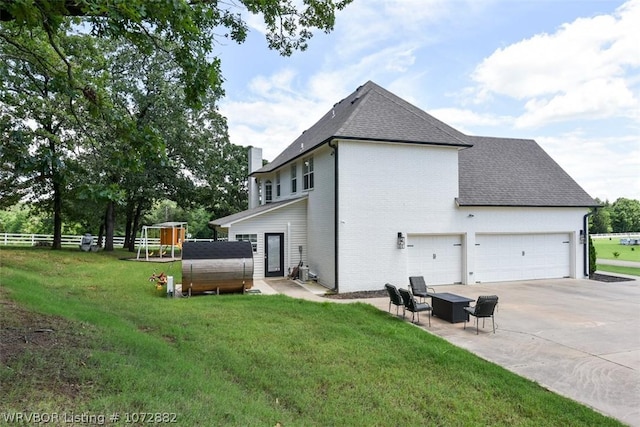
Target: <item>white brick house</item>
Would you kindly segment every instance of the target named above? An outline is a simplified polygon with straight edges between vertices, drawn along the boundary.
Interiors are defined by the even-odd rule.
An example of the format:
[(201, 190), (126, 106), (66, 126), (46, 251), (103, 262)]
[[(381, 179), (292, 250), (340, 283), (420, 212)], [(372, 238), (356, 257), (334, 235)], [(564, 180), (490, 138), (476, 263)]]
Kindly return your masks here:
[(212, 226), (227, 229), (231, 240), (252, 240), (255, 244), (255, 278), (285, 275), (301, 261), (318, 277), (318, 283), (341, 292), (382, 289), (385, 282), (406, 286), (410, 275), (423, 275), (430, 285), (571, 277), (585, 277), (587, 259), (584, 241), (586, 214), (597, 203), (532, 140), (466, 136), (370, 81), (337, 104), (270, 163), (262, 167), (260, 150), (250, 148), (250, 205), (247, 211), (211, 221)]

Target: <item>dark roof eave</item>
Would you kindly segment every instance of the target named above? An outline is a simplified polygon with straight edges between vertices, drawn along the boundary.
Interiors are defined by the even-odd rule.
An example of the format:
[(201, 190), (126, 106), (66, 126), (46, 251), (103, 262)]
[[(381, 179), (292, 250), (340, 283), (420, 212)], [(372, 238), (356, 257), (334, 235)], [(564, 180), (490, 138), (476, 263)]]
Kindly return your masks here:
[(325, 144), (335, 140), (353, 140), (377, 142), (385, 142), (403, 144), (412, 144), (423, 145), (442, 146), (464, 148), (471, 148), (474, 144), (466, 143), (452, 144), (435, 142), (421, 141), (394, 140), (379, 138), (368, 138), (345, 136), (333, 136), (324, 140), (301, 153), (274, 167), (266, 169), (270, 164), (268, 164), (257, 170), (249, 174), (250, 177), (264, 173), (269, 173), (294, 161), (308, 154), (317, 148)]
[(488, 203), (462, 203), (456, 200), (457, 206), (462, 207), (512, 207), (535, 208), (598, 208), (603, 206), (598, 204), (593, 204), (561, 205), (539, 204), (528, 204)]

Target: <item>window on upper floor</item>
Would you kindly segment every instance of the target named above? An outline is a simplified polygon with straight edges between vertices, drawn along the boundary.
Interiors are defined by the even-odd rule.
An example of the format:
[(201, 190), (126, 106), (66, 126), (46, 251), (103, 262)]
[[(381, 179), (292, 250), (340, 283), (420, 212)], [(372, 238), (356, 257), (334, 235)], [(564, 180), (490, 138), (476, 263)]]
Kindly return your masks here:
[(257, 252), (257, 234), (236, 234), (235, 236), (235, 240), (238, 241), (246, 241), (250, 242), (252, 246), (253, 252)]
[(314, 171), (313, 156), (303, 161), (303, 189), (306, 190), (313, 189), (314, 185)]
[(294, 163), (291, 166), (291, 193), (296, 193), (297, 191), (297, 165), (298, 164)]
[(276, 196), (278, 199), (281, 195), (281, 184), (280, 175), (280, 171), (276, 172)]
[(268, 179), (265, 183), (265, 203), (271, 203), (272, 201), (272, 182), (269, 180)]

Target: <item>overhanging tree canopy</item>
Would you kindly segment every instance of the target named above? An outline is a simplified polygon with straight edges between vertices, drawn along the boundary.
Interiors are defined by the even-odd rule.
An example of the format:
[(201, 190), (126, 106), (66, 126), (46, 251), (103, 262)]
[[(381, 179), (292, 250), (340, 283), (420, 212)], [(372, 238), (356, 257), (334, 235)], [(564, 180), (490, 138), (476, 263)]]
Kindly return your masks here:
[[(74, 83), (73, 66), (62, 50), (58, 49), (56, 38), (64, 23), (70, 18), (89, 29), (93, 36), (112, 38), (124, 38), (144, 51), (160, 48), (159, 40), (170, 40), (174, 46), (170, 53), (181, 72), (181, 78), (189, 101), (197, 104), (207, 88), (221, 88), (220, 61), (211, 55), (216, 40), (227, 38), (242, 44), (247, 35), (248, 28), (242, 14), (244, 10), (232, 2), (220, 2), (216, 0), (174, 0), (170, 1), (134, 0), (121, 1), (111, 0), (2, 0), (0, 4), (0, 22), (13, 22), (17, 27), (26, 29), (41, 28), (47, 33), (49, 41), (67, 66), (67, 73), (70, 83)], [(249, 13), (261, 15), (266, 25), (269, 48), (274, 49), (285, 55), (289, 55), (295, 50), (305, 50), (313, 28), (329, 33), (334, 27), (336, 11), (343, 8), (353, 0), (305, 0), (302, 5), (294, 0), (237, 0)], [(10, 38), (11, 34), (0, 28), (0, 37)], [(84, 85), (75, 83), (73, 87), (84, 88)]]

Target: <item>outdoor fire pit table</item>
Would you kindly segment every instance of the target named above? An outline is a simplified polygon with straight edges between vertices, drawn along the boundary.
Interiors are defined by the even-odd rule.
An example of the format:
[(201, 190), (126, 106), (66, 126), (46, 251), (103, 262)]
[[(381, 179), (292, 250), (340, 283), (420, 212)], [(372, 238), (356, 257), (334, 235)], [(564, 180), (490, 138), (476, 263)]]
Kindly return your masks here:
[(469, 319), (468, 313), (464, 309), (474, 300), (465, 297), (450, 293), (435, 293), (433, 294), (429, 294), (432, 300), (432, 314), (444, 320), (454, 323), (468, 321)]

